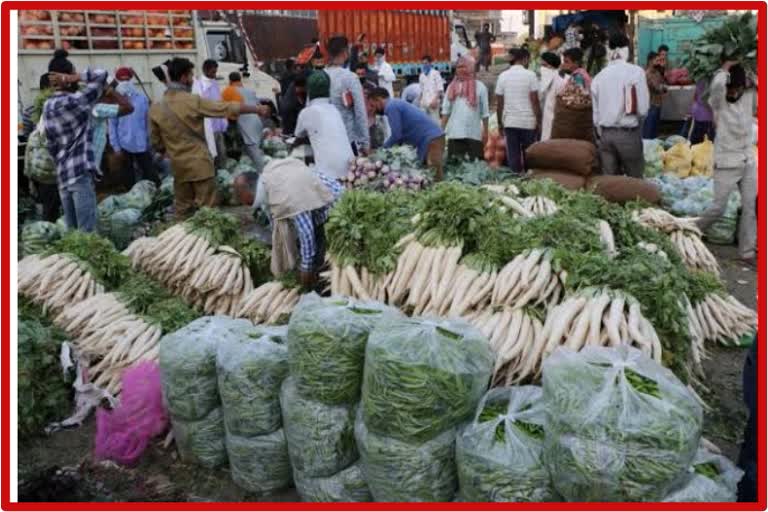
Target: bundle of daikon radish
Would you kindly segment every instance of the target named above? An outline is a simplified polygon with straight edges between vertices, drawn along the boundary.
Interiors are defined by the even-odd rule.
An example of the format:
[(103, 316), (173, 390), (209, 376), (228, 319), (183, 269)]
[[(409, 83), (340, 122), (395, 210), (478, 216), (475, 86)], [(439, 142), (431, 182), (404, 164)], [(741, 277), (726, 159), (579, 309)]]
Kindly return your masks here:
[(677, 217), (663, 210), (654, 208), (644, 208), (633, 213), (634, 220), (645, 226), (667, 234), (680, 255), (685, 265), (690, 268), (707, 271), (719, 275), (720, 269), (715, 257), (701, 240), (702, 233), (696, 224), (694, 218), (683, 218)]
[(18, 262), (18, 292), (43, 306), (43, 311), (50, 311), (57, 312), (66, 306), (83, 300), (96, 294), (104, 291), (104, 286), (98, 282), (81, 260), (70, 254), (54, 254), (46, 256), (31, 254)]

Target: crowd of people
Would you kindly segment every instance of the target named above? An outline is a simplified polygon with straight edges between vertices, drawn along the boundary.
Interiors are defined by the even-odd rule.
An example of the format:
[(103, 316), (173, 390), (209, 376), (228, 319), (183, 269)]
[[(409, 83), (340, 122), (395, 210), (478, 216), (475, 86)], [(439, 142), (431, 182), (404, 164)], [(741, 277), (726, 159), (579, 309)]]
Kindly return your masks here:
[[(429, 55), (424, 55), (418, 79), (410, 79), (396, 98), (397, 77), (383, 48), (376, 48), (371, 66), (360, 39), (353, 45), (342, 36), (329, 39), (322, 52), (319, 44), (304, 62), (288, 62), (275, 105), (244, 84), (241, 72), (230, 73), (227, 87), (219, 86), (217, 61), (205, 60), (198, 75), (191, 60), (175, 57), (152, 70), (165, 89), (163, 96), (152, 101), (135, 87), (131, 68), (118, 67), (110, 84), (107, 71), (91, 69), (78, 73), (65, 50), (56, 51), (40, 84), (44, 99), (30, 109), (27, 162), (46, 220), (55, 221), (62, 209), (68, 228), (95, 231), (97, 206), (95, 184), (102, 176), (102, 159), (107, 143), (122, 161), (132, 182), (147, 179), (159, 184), (162, 174), (172, 171), (176, 215), (183, 219), (200, 207), (216, 205), (216, 172), (228, 155), (226, 140), (233, 135), (253, 163), (255, 172), (238, 180), (249, 202), (267, 212), (274, 222), (285, 218), (302, 219), (294, 225), (304, 280), (312, 281), (323, 244), (320, 236), (328, 205), (338, 197), (336, 187), (327, 185), (346, 175), (350, 159), (383, 148), (406, 144), (415, 147), (423, 164), (433, 170), (435, 181), (443, 178), (444, 158), (482, 159), (491, 117), (489, 90), (475, 73), (489, 62), (482, 48), (478, 60), (463, 54), (455, 64), (455, 74), (447, 86)], [(495, 85), (496, 120), (506, 145), (506, 164), (514, 174), (526, 173), (525, 150), (536, 141), (564, 137), (563, 130), (581, 130), (576, 136), (596, 143), (602, 172), (643, 178), (643, 139), (657, 136), (660, 108), (665, 92), (666, 47), (648, 56), (646, 70), (629, 62), (629, 39), (622, 33), (613, 34), (607, 41), (607, 65), (592, 77), (572, 31), (557, 50), (542, 53), (535, 74), (527, 48), (514, 48), (509, 53), (510, 67), (499, 75)], [(715, 201), (699, 222), (703, 228), (715, 221), (724, 210), (730, 191), (739, 186), (742, 193), (742, 217), (739, 240), (742, 258), (754, 258), (756, 170), (750, 139), (755, 94), (738, 62), (727, 62), (711, 80), (706, 99), (699, 83), (688, 131), (715, 138)], [(292, 175), (293, 199), (287, 201), (275, 172), (275, 160), (266, 165), (261, 147), (264, 134), (279, 127), (295, 146), (311, 145), (314, 167), (281, 165), (282, 176)], [(562, 117), (557, 100), (564, 94), (583, 96), (592, 104), (587, 130)], [(283, 228), (274, 240), (283, 261), (297, 261), (284, 247), (290, 239)], [(477, 36), (488, 43), (487, 26)], [(308, 210), (294, 198), (319, 207)]]

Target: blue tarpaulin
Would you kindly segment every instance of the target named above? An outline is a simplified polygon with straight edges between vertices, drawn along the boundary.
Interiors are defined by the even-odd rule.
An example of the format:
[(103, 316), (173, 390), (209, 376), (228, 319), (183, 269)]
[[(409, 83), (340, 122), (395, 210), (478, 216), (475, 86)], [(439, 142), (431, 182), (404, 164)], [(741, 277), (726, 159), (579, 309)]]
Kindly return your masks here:
[(606, 29), (615, 28), (622, 24), (625, 15), (625, 11), (611, 10), (591, 10), (587, 11), (582, 11), (571, 14), (566, 14), (554, 17), (552, 21), (552, 28), (555, 33), (560, 33), (565, 31), (572, 22), (579, 22), (586, 21), (591, 23), (595, 23), (600, 27)]

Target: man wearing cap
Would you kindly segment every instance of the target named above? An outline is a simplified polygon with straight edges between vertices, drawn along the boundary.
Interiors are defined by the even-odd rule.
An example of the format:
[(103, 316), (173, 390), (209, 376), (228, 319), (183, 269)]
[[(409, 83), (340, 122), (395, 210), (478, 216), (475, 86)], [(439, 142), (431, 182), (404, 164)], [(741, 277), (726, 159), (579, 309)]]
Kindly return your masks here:
[(134, 74), (132, 69), (128, 67), (119, 67), (115, 73), (115, 77), (118, 82), (116, 90), (119, 94), (128, 99), (133, 107), (132, 113), (124, 116), (109, 119), (109, 141), (114, 151), (125, 155), (136, 182), (143, 179), (150, 180), (159, 185), (160, 181), (153, 164), (152, 157), (149, 147), (148, 120), (149, 106), (148, 98), (137, 90), (132, 81)]
[(309, 138), (318, 171), (330, 177), (338, 179), (346, 175), (349, 162), (354, 156), (343, 120), (338, 110), (329, 100), (331, 83), (330, 78), (326, 72), (319, 70), (312, 72), (307, 81), (308, 93), (310, 100), (307, 106), (299, 114), (295, 131), (295, 135), (300, 138)]

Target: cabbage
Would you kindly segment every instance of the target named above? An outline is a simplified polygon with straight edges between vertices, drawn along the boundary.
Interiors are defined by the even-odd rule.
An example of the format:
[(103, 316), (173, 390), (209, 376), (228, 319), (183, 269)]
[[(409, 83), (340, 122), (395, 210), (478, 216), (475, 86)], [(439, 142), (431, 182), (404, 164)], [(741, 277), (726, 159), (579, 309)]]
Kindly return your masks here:
[(22, 255), (37, 254), (43, 252), (50, 243), (58, 239), (62, 236), (63, 232), (58, 224), (42, 221), (37, 221), (25, 225), (22, 229), (21, 238)]

